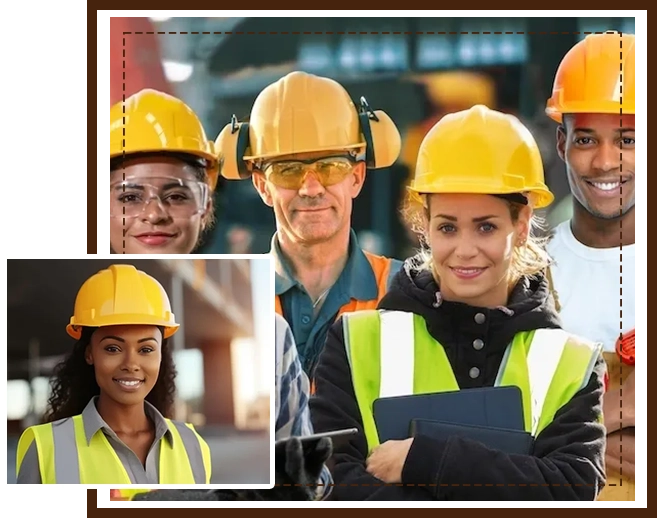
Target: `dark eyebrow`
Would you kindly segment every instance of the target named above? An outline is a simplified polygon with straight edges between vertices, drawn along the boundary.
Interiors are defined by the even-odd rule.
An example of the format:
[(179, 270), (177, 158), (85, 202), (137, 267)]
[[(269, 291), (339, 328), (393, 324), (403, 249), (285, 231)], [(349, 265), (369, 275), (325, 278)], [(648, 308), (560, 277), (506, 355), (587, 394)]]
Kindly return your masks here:
[(125, 340), (119, 337), (109, 335), (111, 336), (106, 336), (101, 339), (100, 341), (102, 342), (103, 340), (110, 339), (122, 342), (123, 343), (125, 343)]
[[(498, 218), (499, 218), (499, 216), (493, 215), (488, 215), (484, 216), (478, 217), (472, 219), (472, 221), (476, 223), (491, 219)], [(433, 217), (436, 218), (440, 218), (455, 222), (459, 219), (456, 217), (444, 214), (438, 214)]]
[[(125, 343), (125, 339), (115, 336), (104, 336), (100, 341), (102, 342), (103, 340), (110, 339)], [(146, 341), (152, 341), (150, 340), (157, 342), (156, 338), (152, 337), (146, 337), (148, 338), (143, 338), (138, 340), (138, 344)]]
[[(592, 135), (597, 133), (595, 130), (591, 128), (574, 128), (574, 130), (573, 131), (581, 133), (590, 134)], [(634, 132), (635, 130), (633, 127), (631, 128), (618, 128), (614, 131), (619, 134), (623, 134), (629, 132)]]

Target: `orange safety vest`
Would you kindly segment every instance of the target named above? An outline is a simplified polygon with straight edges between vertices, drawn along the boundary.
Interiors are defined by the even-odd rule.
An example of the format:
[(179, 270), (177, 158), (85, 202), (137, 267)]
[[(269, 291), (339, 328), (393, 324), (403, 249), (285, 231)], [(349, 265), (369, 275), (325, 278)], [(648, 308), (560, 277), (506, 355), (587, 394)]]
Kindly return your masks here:
[[(336, 321), (343, 313), (371, 309), (376, 309), (378, 303), (387, 292), (393, 262), (401, 264), (400, 261), (373, 254), (364, 250), (363, 251), (374, 273), (378, 290), (376, 299), (364, 300), (352, 299), (340, 308), (336, 316)], [(275, 310), (279, 315), (283, 316), (282, 305), (278, 294), (275, 298)], [(315, 394), (315, 385), (314, 380), (311, 380), (310, 394)]]

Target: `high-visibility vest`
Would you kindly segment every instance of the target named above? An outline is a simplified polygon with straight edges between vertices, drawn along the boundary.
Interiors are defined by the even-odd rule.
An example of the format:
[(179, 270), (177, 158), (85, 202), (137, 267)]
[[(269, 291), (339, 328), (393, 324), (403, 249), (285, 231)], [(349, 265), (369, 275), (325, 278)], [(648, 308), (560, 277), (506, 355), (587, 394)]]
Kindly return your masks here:
[[(19, 441), (17, 452), (17, 475), (24, 458), (32, 442), (36, 443), (42, 484), (132, 484), (130, 478), (117, 454), (102, 431), (98, 431), (87, 444), (82, 414), (54, 422), (30, 427), (24, 431)], [(160, 440), (159, 473), (159, 484), (210, 484), (211, 468), (211, 457), (208, 445), (198, 434), (191, 424), (165, 419), (173, 438), (173, 445), (166, 439)]]
[[(371, 309), (375, 309), (380, 301), (386, 293), (393, 278), (404, 262), (398, 260), (376, 255), (363, 250), (363, 252), (370, 264), (374, 273), (378, 290), (376, 299), (362, 300), (352, 299), (340, 308), (336, 316), (336, 320), (345, 313)], [(280, 297), (276, 295), (275, 302), (275, 312), (284, 317)], [(314, 379), (310, 379), (310, 393), (314, 395), (316, 388)]]
[[(596, 500), (601, 501), (635, 501), (635, 483), (634, 478), (629, 478), (625, 469), (622, 474), (606, 466), (606, 485), (601, 491)], [(633, 366), (622, 364), (621, 360), (616, 352), (602, 352), (607, 365), (609, 377), (609, 390), (618, 390), (634, 370)]]
[[(456, 391), (459, 387), (444, 349), (428, 332), (425, 320), (421, 316), (406, 312), (369, 310), (343, 315), (344, 341), (357, 401), (360, 410), (369, 452), (379, 444), (378, 436), (372, 410), (374, 400), (384, 397)], [(577, 392), (586, 386), (601, 350), (602, 344), (592, 342), (557, 329), (542, 329), (517, 333), (504, 356), (494, 386), (517, 386), (521, 390), (526, 431), (536, 437), (553, 419), (558, 410), (572, 399)]]

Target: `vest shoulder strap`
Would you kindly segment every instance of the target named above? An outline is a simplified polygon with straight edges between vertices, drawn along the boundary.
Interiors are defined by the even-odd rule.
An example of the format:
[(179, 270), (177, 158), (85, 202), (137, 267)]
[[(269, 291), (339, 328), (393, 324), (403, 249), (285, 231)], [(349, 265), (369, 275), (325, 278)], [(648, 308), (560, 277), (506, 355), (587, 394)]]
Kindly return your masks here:
[[(167, 441), (162, 441), (160, 463), (161, 468), (160, 475), (160, 483), (184, 483), (185, 479), (196, 484), (210, 484), (211, 468), (209, 453), (209, 447), (206, 452), (207, 445), (191, 424), (169, 419), (165, 419), (174, 438), (172, 449)], [(175, 443), (180, 443), (177, 448)]]
[(527, 362), (532, 403), (532, 431), (534, 436), (538, 435), (553, 419), (559, 409), (569, 402), (579, 391), (587, 385), (596, 362), (600, 354), (602, 344), (577, 336), (560, 329), (540, 329), (535, 331), (527, 357)]
[(575, 353), (582, 356), (586, 359), (588, 356), (588, 364), (582, 378), (582, 382), (578, 390), (582, 389), (587, 385), (598, 359), (602, 355), (603, 347), (603, 343), (594, 341), (574, 334), (569, 334), (568, 347)]
[(381, 370), (378, 376), (380, 384), (376, 397), (391, 397), (412, 394), (415, 376), (415, 314), (403, 311), (365, 310), (346, 314), (343, 321), (345, 346), (350, 364), (355, 375), (359, 376), (359, 368), (377, 360)]
[(354, 359), (352, 354), (354, 350), (353, 344), (363, 344), (369, 338), (371, 338), (371, 331), (376, 327), (378, 327), (379, 311), (375, 309), (365, 309), (360, 311), (350, 312), (346, 312), (341, 314), (345, 349), (349, 363), (352, 369), (354, 368)]
[(390, 259), (390, 267), (386, 286), (388, 290), (392, 283), (393, 279), (398, 272), (403, 266), (404, 262), (400, 260), (396, 259)]
[(414, 313), (399, 311), (380, 311), (380, 378), (381, 382), (379, 397), (395, 397), (414, 393), (415, 367), (415, 346)]
[(379, 291), (378, 297), (380, 298), (384, 295), (391, 283), (392, 279), (403, 264), (403, 261), (382, 256), (363, 250), (363, 252), (370, 264), (374, 273)]

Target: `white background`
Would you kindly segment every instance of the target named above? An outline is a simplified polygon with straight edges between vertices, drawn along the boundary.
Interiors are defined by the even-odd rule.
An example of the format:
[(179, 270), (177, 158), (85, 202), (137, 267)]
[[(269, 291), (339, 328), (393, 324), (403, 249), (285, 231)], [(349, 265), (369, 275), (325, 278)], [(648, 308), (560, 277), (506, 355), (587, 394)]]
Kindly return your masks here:
[[(0, 127), (0, 150), (3, 160), (0, 176), (0, 253), (11, 249), (67, 249), (80, 252), (80, 207), (79, 203), (80, 177), (80, 3), (73, 0), (60, 0), (56, 2), (2, 2), (0, 9), (0, 44), (2, 120)], [(4, 490), (0, 499), (0, 511), (80, 511), (80, 498), (76, 489), (50, 491), (46, 488), (38, 493), (17, 496)], [(100, 97), (103, 92), (98, 92), (98, 121), (101, 108)], [(96, 69), (103, 56), (99, 56), (92, 65)], [(4, 420), (5, 410), (1, 401), (0, 414)], [(98, 169), (87, 174), (102, 174), (102, 169)]]
[[(80, 207), (79, 203), (80, 179), (80, 4), (73, 0), (60, 0), (56, 2), (41, 1), (37, 2), (0, 2), (0, 9), (0, 100), (2, 104), (2, 122), (0, 126), (0, 151), (3, 155), (0, 180), (0, 253), (10, 249), (63, 249), (80, 250)], [(98, 111), (98, 126), (94, 131), (100, 131), (102, 92), (97, 92), (98, 105), (86, 108)], [(104, 57), (98, 56), (90, 66), (97, 70)], [(85, 171), (86, 174), (103, 174), (100, 164), (96, 171)], [(99, 19), (98, 24), (99, 32), (103, 28)]]

